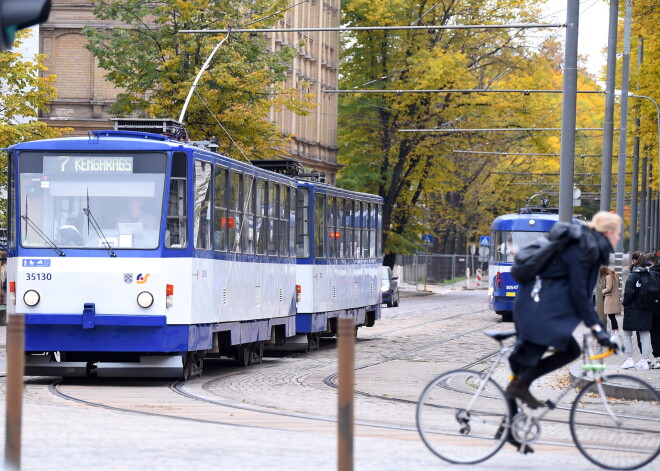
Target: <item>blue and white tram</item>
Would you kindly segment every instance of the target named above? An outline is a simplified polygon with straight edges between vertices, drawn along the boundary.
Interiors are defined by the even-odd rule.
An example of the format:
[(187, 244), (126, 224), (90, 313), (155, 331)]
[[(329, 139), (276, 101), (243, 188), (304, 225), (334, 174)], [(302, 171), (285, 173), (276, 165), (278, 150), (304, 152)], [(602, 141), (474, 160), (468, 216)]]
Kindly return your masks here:
[[(232, 356), (242, 364), (261, 361), (264, 344), (282, 344), (297, 333), (323, 332), (319, 318), (341, 313), (354, 316), (358, 324), (374, 322), (378, 299), (360, 300), (357, 312), (328, 302), (305, 313), (314, 315), (315, 323), (296, 322), (296, 304), (309, 305), (312, 296), (328, 292), (322, 282), (335, 276), (327, 271), (313, 272), (321, 278), (308, 285), (296, 268), (314, 265), (318, 256), (324, 265), (345, 263), (334, 255), (338, 242), (324, 228), (334, 228), (335, 234), (352, 227), (347, 218), (337, 223), (332, 215), (319, 227), (315, 205), (307, 221), (297, 221), (302, 233), (296, 234), (298, 185), (312, 202), (319, 193), (335, 199), (342, 191), (319, 184), (309, 184), (156, 134), (125, 131), (98, 131), (88, 138), (66, 138), (22, 143), (9, 148), (8, 312), (25, 314), (26, 374), (189, 377), (201, 374), (204, 357)], [(366, 229), (375, 226), (376, 203), (368, 202), (362, 211)], [(359, 265), (373, 264), (380, 260), (368, 250)], [(334, 298), (346, 291), (341, 283), (330, 289)], [(325, 253), (319, 254), (314, 243), (320, 236), (323, 240)], [(380, 240), (380, 227), (376, 236), (369, 234), (358, 240)], [(372, 313), (363, 323), (360, 314), (369, 307)], [(302, 250), (301, 265), (296, 264), (296, 251)], [(366, 275), (357, 282), (367, 282)]]
[(296, 332), (307, 334), (311, 348), (317, 347), (319, 335), (336, 334), (337, 317), (354, 317), (357, 326), (373, 326), (376, 320), (380, 319), (381, 307), (380, 273), (382, 262), (382, 197), (342, 189), (319, 183), (298, 181), (297, 246), (297, 269), (296, 280), (298, 296)]
[(513, 279), (510, 272), (516, 252), (534, 242), (537, 238), (547, 234), (558, 218), (558, 208), (548, 207), (549, 199), (542, 199), (542, 206), (533, 206), (529, 204), (534, 197), (528, 199), (528, 205), (514, 213), (496, 217), (491, 224), (491, 241), (489, 263), (489, 285), (488, 294), (490, 307), (498, 314), (502, 316), (502, 320), (508, 322), (512, 320), (513, 307), (519, 288), (518, 282)]

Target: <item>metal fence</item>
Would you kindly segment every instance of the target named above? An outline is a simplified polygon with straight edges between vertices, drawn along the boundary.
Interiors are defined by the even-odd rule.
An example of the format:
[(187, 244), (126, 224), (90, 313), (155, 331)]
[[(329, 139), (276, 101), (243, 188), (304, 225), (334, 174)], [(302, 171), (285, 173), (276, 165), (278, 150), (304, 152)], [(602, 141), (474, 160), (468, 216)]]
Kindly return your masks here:
[(401, 267), (400, 271), (403, 282), (414, 284), (420, 283), (437, 284), (441, 284), (446, 281), (465, 277), (467, 268), (469, 268), (471, 276), (474, 276), (477, 269), (481, 269), (483, 273), (486, 273), (488, 266), (488, 262), (483, 258), (477, 255), (441, 254), (417, 254), (413, 255), (398, 255), (395, 263)]

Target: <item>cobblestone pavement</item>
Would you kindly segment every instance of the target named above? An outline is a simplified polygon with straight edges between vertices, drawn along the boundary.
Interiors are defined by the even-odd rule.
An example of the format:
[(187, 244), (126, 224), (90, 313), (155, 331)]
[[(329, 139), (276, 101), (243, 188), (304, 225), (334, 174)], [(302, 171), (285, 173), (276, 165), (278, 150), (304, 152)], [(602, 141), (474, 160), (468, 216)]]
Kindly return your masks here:
[[(266, 358), (263, 364), (242, 369), (227, 361), (206, 362), (204, 377), (185, 383), (186, 390), (226, 404), (230, 407), (194, 402), (175, 394), (164, 381), (129, 381), (105, 388), (91, 381), (62, 386), (63, 391), (83, 399), (112, 406), (131, 406), (143, 412), (177, 414), (180, 418), (143, 415), (83, 405), (56, 397), (48, 389), (54, 378), (28, 379), (23, 404), (23, 470), (161, 469), (292, 470), (336, 470), (336, 425), (331, 420), (336, 416), (337, 392), (322, 381), (337, 371), (335, 340), (324, 340), (318, 352)], [(573, 446), (536, 445), (536, 454), (523, 456), (507, 446), (487, 463), (471, 466), (450, 466), (428, 452), (414, 429), (414, 405), (384, 399), (393, 398), (416, 401), (425, 384), (438, 373), (482, 359), (495, 351), (497, 344), (480, 333), (487, 328), (510, 330), (512, 324), (503, 324), (487, 307), (485, 291), (438, 288), (429, 296), (403, 292), (400, 308), (383, 308), (383, 318), (374, 328), (360, 329), (356, 349), (356, 391), (377, 396), (356, 395), (355, 407), (356, 429), (355, 470), (422, 470), (433, 469), (508, 470), (513, 469), (550, 471), (565, 466), (577, 471), (594, 469)], [(540, 384), (534, 394), (552, 393), (568, 376), (566, 369)], [(304, 419), (242, 410), (236, 406), (310, 416)], [(553, 438), (568, 440), (568, 427), (548, 430)], [(214, 418), (215, 423), (199, 422), (199, 418)], [(4, 345), (4, 327), (0, 331), (0, 345)], [(4, 398), (4, 379), (0, 384), (0, 392)], [(505, 368), (499, 374), (504, 379)]]

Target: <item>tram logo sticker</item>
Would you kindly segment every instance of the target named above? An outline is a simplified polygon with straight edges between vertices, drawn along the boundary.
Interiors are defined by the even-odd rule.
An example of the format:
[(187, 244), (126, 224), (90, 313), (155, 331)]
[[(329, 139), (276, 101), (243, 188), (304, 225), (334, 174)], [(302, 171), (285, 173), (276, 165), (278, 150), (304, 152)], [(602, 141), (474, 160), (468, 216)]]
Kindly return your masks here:
[(138, 274), (136, 278), (136, 283), (139, 284), (143, 284), (147, 282), (150, 275), (149, 273), (145, 274)]
[(35, 259), (29, 258), (31, 259), (23, 259), (22, 262), (22, 267), (38, 268), (43, 267), (50, 267), (50, 259)]
[(131, 273), (124, 273), (124, 282), (127, 284), (131, 284), (133, 280), (133, 274)]

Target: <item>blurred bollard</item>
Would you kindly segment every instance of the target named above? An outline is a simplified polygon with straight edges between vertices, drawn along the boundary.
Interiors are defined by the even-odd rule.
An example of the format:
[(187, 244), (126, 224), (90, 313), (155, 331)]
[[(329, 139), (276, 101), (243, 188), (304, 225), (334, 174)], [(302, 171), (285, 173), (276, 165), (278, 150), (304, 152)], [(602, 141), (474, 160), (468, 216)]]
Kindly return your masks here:
[(338, 323), (338, 471), (353, 471), (353, 454), (354, 396), (354, 383), (355, 343), (356, 327), (352, 318), (339, 318)]
[(22, 404), (24, 364), (24, 314), (9, 314), (7, 328), (7, 367), (6, 390), (6, 430), (4, 470), (21, 470), (21, 438)]

